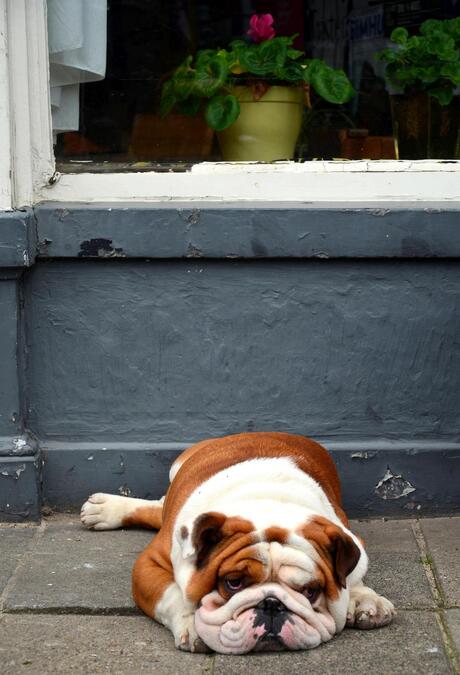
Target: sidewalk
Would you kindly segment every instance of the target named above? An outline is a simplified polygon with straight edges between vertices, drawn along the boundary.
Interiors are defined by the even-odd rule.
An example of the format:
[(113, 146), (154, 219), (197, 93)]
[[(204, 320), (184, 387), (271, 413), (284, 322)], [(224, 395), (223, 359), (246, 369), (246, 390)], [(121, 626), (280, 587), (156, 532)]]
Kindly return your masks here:
[(331, 642), (309, 652), (260, 654), (240, 657), (185, 654), (175, 650), (170, 632), (138, 613), (130, 597), (130, 571), (134, 559), (152, 535), (146, 531), (89, 532), (83, 529), (74, 514), (49, 517), (39, 526), (0, 526), (0, 670), (3, 675), (57, 673), (61, 675), (87, 673), (135, 674), (140, 673), (171, 674), (238, 675), (307, 673), (311, 675), (395, 675), (460, 673), (460, 517), (416, 520), (355, 522), (352, 527), (366, 541), (371, 563), (368, 579), (370, 585), (391, 599), (399, 611), (392, 626), (371, 632), (347, 630)]

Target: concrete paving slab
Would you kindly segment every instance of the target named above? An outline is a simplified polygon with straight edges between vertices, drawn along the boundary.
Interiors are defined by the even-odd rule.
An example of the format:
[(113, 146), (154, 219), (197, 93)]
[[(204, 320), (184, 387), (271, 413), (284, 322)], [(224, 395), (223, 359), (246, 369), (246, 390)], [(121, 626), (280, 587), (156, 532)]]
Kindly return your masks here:
[(0, 528), (0, 594), (2, 593), (9, 579), (15, 570), (18, 563), (23, 555), (28, 549), (34, 537), (37, 527), (35, 526), (4, 526)]
[(352, 521), (351, 530), (363, 538), (369, 557), (369, 571), (365, 582), (377, 592), (387, 597), (393, 602), (397, 609), (417, 609), (435, 607), (436, 603), (432, 595), (420, 557), (420, 553), (411, 526), (411, 521)]
[(429, 551), (434, 563), (445, 597), (446, 605), (460, 606), (460, 518), (439, 517), (420, 520), (423, 533), (426, 539)]
[(5, 610), (50, 610), (57, 609), (61, 612), (81, 610), (92, 611), (136, 611), (131, 596), (131, 571), (135, 558), (151, 539), (152, 533), (148, 531), (122, 530), (99, 532), (84, 530), (77, 516), (59, 517), (48, 521), (42, 538), (36, 543), (33, 554), (26, 561), (17, 575), (5, 601)]
[(167, 630), (143, 616), (133, 617), (82, 616), (25, 615), (4, 615), (0, 620), (0, 659), (2, 675), (16, 675), (23, 672), (32, 675), (98, 673), (122, 674), (151, 673), (158, 675), (198, 675), (209, 672), (212, 660), (211, 656), (183, 653), (175, 649), (172, 636)]
[(241, 657), (216, 655), (214, 675), (255, 675), (269, 673), (273, 675), (286, 675), (286, 673), (308, 673), (312, 675), (409, 675), (444, 675), (452, 672), (445, 654), (441, 635), (433, 612), (410, 611), (400, 613), (390, 626), (373, 631), (346, 630), (339, 636), (328, 643), (310, 651), (257, 654)]
[(454, 643), (460, 657), (460, 608), (454, 608), (446, 611), (447, 623)]

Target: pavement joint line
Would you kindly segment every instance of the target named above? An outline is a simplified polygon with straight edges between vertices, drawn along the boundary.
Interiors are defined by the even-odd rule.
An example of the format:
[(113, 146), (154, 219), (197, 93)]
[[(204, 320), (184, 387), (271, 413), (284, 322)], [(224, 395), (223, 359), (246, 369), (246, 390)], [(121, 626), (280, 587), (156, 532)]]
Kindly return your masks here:
[(207, 657), (204, 663), (202, 673), (203, 671), (203, 675), (213, 675), (215, 670), (216, 660), (216, 654), (212, 654)]
[(43, 537), (46, 529), (46, 523), (43, 519), (40, 524), (39, 524), (30, 544), (20, 558), (13, 572), (7, 582), (0, 596), (0, 615), (5, 613), (4, 606), (10, 591), (13, 587), (20, 572), (32, 556), (37, 546)]
[[(143, 613), (135, 607), (90, 607), (74, 605), (73, 606), (37, 607), (13, 607), (5, 608), (2, 613), (6, 615), (22, 615), (26, 614), (43, 615), (70, 615), (93, 616), (143, 616)], [(422, 612), (434, 614), (438, 614), (446, 609), (460, 609), (458, 605), (447, 606), (446, 608), (436, 607), (420, 606), (402, 607), (398, 605), (397, 612)]]
[(137, 607), (103, 607), (97, 608), (74, 605), (75, 606), (37, 607), (13, 607), (4, 609), (2, 614), (15, 615), (33, 614), (36, 615), (70, 615), (93, 616), (144, 616)]
[(437, 605), (441, 608), (445, 607), (446, 603), (446, 599), (431, 555), (420, 524), (420, 520), (416, 520), (411, 523), (411, 527), (420, 553), (420, 560), (429, 584), (432, 594)]
[(442, 636), (445, 652), (454, 673), (460, 674), (460, 656), (458, 652), (445, 615), (445, 611), (447, 604), (445, 594), (433, 559), (430, 553), (429, 547), (422, 530), (420, 520), (417, 519), (410, 524), (420, 553), (420, 560), (423, 567), (433, 596), (438, 607), (435, 613), (437, 622)]

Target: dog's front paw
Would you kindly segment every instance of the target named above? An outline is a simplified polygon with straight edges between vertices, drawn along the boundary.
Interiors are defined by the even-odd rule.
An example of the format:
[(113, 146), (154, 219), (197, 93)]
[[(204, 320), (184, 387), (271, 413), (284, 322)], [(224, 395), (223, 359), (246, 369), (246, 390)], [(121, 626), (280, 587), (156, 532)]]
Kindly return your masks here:
[(174, 635), (175, 645), (178, 650), (197, 653), (207, 653), (211, 651), (197, 634), (194, 623), (194, 614), (186, 617), (182, 617), (180, 622), (175, 626)]
[(384, 626), (390, 623), (396, 614), (395, 608), (391, 602), (384, 597), (379, 595), (369, 587), (363, 586), (357, 586), (350, 589), (350, 598), (347, 613), (347, 626), (364, 630), (368, 630)]

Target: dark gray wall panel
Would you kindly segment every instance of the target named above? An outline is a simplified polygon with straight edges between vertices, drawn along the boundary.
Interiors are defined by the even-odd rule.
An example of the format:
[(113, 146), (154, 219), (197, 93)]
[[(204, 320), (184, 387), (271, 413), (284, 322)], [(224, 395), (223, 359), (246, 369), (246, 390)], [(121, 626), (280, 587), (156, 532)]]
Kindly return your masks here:
[[(458, 479), (460, 468), (460, 444), (436, 441), (395, 442), (357, 441), (340, 442), (328, 439), (318, 439), (331, 451), (341, 477), (343, 500), (348, 514), (352, 517), (367, 517), (401, 515), (407, 516), (449, 513), (458, 510), (460, 503), (460, 483)], [(47, 505), (58, 509), (79, 507), (91, 493), (99, 491), (151, 499), (159, 498), (166, 493), (170, 464), (183, 448), (182, 444), (110, 443), (103, 445), (95, 443), (73, 443), (56, 441), (43, 444), (43, 499)]]
[(40, 483), (41, 459), (38, 454), (34, 456), (8, 457), (0, 456), (0, 521), (20, 522), (24, 520), (39, 520), (41, 516), (41, 498)]
[(20, 432), (20, 416), (21, 404), (19, 394), (18, 369), (18, 318), (17, 279), (0, 280), (0, 436), (11, 436)]
[(27, 277), (30, 401), (29, 426), (40, 438), (97, 441), (127, 439), (131, 441), (187, 441), (244, 430), (278, 429), (318, 436), (349, 438), (458, 438), (460, 374), (460, 276), (455, 262), (416, 261), (189, 261), (129, 262), (38, 262)]

